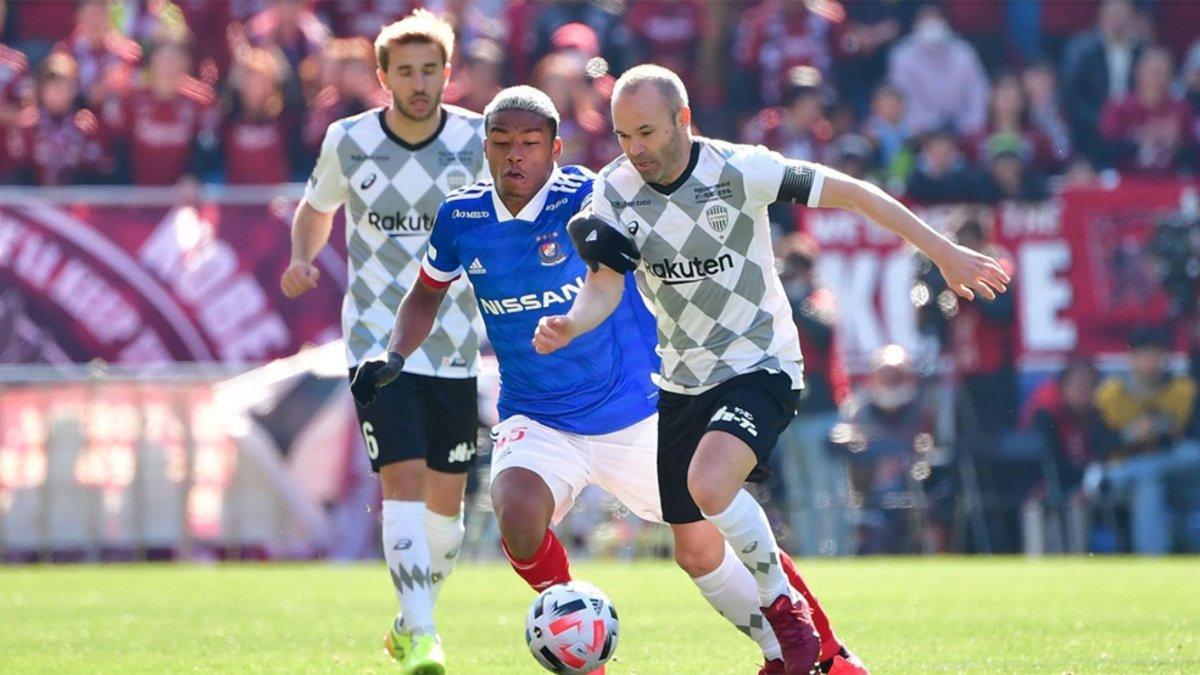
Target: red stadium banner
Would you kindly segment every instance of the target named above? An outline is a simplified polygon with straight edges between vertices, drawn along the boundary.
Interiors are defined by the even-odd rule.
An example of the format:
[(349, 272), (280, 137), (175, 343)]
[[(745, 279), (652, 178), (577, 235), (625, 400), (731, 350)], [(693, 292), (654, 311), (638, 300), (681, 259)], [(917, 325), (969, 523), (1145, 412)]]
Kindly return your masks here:
[(0, 363), (81, 362), (97, 359), (126, 364), (190, 361), (253, 364), (296, 353), (306, 343), (322, 343), (340, 337), (339, 315), (345, 279), (344, 246), (340, 228), (334, 229), (334, 249), (327, 248), (317, 262), (324, 273), (319, 287), (295, 302), (284, 299), (277, 280), (289, 261), (289, 223), (295, 202), (287, 199), (270, 200), (267, 195), (258, 202), (203, 203), (198, 206), (141, 205), (134, 200), (105, 199), (99, 204), (86, 200), (0, 202)]
[[(1004, 203), (993, 206), (916, 207), (916, 211), (936, 228), (948, 232), (968, 218), (978, 218), (1010, 256), (1016, 270), (1016, 299), (1021, 355), (1027, 362), (1076, 350), (1094, 353), (1122, 352), (1130, 326), (1161, 323), (1167, 319), (1167, 298), (1158, 281), (1147, 248), (1159, 221), (1195, 200), (1195, 186), (1183, 183), (1162, 184), (1126, 184), (1115, 190), (1077, 190), (1042, 203)], [(891, 233), (855, 214), (825, 209), (797, 209), (802, 228), (821, 246), (817, 272), (839, 299), (840, 342), (850, 365), (861, 365), (873, 350), (893, 341), (915, 351), (921, 348), (913, 291), (914, 257), (906, 245)]]

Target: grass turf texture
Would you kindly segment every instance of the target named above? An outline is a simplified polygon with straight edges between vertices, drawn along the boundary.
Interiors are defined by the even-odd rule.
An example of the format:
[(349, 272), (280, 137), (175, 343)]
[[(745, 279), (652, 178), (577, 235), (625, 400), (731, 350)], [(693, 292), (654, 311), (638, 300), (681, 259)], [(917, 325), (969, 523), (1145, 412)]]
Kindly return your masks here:
[[(801, 568), (823, 600), (843, 638), (879, 673), (972, 672), (1007, 673), (1200, 672), (1200, 559), (1073, 559), (1051, 560), (937, 558), (801, 561)], [(397, 672), (380, 647), (395, 604), (383, 565), (199, 565), (0, 567), (0, 672)], [(666, 563), (578, 563), (573, 573), (604, 588), (619, 609), (622, 633), (611, 675), (626, 673), (754, 673), (760, 660), (754, 645), (714, 614), (682, 572)], [(442, 596), (438, 617), (452, 674), (542, 673), (527, 652), (522, 638), (524, 615), (533, 595), (506, 566), (466, 564), (456, 570)]]

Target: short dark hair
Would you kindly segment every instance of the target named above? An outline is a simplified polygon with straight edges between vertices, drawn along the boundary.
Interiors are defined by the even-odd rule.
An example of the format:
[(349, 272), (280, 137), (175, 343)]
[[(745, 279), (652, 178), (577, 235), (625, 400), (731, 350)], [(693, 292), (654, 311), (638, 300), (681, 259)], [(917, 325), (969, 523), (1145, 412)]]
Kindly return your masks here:
[(556, 137), (560, 120), (560, 116), (553, 102), (547, 94), (536, 88), (525, 85), (519, 85), (502, 89), (485, 108), (483, 113), (485, 122), (485, 130), (490, 130), (493, 116), (497, 113), (509, 110), (521, 110), (534, 113), (546, 119), (549, 125), (551, 139)]

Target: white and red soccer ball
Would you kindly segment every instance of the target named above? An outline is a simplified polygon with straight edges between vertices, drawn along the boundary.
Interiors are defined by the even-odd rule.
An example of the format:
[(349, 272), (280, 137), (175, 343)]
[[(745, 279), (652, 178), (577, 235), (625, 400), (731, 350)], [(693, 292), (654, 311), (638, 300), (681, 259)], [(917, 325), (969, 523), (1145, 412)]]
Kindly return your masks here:
[(618, 642), (618, 618), (612, 603), (603, 592), (591, 584), (579, 580), (553, 586), (545, 590), (536, 598), (527, 615), (525, 637), (531, 652), (536, 660), (549, 671), (571, 675), (583, 675), (601, 667), (612, 657)]

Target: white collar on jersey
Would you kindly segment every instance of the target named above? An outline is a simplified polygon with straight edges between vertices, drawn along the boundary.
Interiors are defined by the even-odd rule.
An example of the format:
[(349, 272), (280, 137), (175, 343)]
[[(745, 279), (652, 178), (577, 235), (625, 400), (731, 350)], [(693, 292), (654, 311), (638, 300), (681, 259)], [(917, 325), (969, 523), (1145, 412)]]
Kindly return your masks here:
[(511, 220), (518, 219), (530, 222), (535, 221), (545, 205), (551, 186), (562, 175), (556, 162), (554, 167), (545, 184), (521, 210), (519, 214), (513, 215), (499, 198), (495, 185), (497, 179), (493, 179), (493, 185), (490, 192), (496, 215), (497, 222), (505, 222)]

